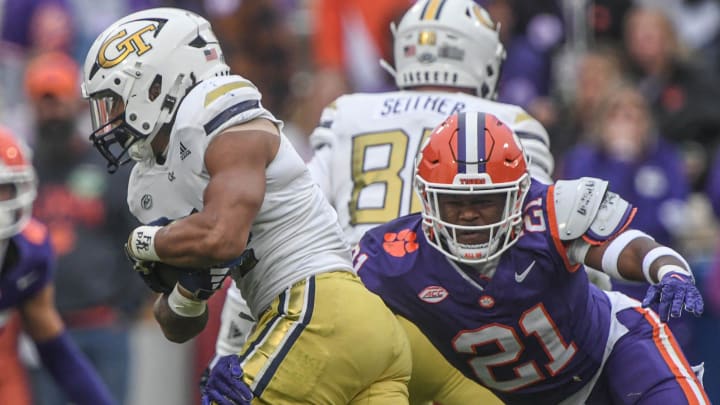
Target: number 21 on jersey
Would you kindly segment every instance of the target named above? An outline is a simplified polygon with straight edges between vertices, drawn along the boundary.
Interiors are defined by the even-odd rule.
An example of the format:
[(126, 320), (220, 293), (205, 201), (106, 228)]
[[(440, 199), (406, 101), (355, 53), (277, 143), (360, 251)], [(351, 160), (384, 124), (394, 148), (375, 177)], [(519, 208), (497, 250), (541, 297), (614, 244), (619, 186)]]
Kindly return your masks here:
[[(525, 348), (516, 330), (512, 327), (505, 325), (494, 323), (474, 330), (468, 330), (462, 331), (455, 336), (452, 343), (455, 350), (460, 353), (477, 354), (476, 347), (488, 344), (495, 344), (502, 349), (499, 353), (486, 356), (477, 356), (468, 362), (481, 382), (488, 387), (502, 391), (512, 391), (539, 382), (545, 378), (542, 370), (534, 359), (521, 364), (517, 364)], [(562, 370), (572, 359), (577, 351), (575, 342), (566, 343), (541, 302), (523, 313), (518, 322), (524, 336), (534, 336), (540, 343), (549, 361), (542, 364), (547, 373), (554, 376)], [(516, 377), (510, 380), (498, 381), (494, 376), (493, 367), (512, 366)]]

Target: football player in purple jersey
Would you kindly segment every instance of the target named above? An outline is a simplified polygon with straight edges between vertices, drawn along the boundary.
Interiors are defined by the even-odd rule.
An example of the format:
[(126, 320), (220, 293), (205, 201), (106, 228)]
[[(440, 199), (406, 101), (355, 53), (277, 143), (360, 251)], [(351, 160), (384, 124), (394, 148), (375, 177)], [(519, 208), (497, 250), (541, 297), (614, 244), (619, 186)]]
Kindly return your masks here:
[(74, 344), (65, 330), (64, 325), (54, 303), (54, 287), (52, 281), (54, 258), (47, 228), (31, 218), (32, 204), (36, 195), (36, 178), (34, 169), (19, 142), (7, 131), (0, 128), (0, 263), (0, 334), (4, 333), (4, 322), (12, 310), (17, 309), (22, 319), (25, 331), (34, 341), (43, 364), (54, 378), (69, 400), (76, 404), (103, 405), (115, 403), (107, 388), (89, 362)]
[[(454, 367), (491, 390), (506, 404), (709, 404), (704, 388), (664, 322), (686, 311), (700, 315), (704, 307), (690, 268), (681, 255), (630, 226), (636, 210), (618, 195), (608, 191), (608, 182), (588, 177), (545, 185), (529, 178), (524, 150), (513, 132), (492, 114), (469, 112), (453, 115), (435, 129), (417, 157), (415, 167), (415, 189), (422, 201), (422, 213), (401, 217), (366, 233), (354, 253), (354, 265), (367, 287), (379, 295), (395, 313), (415, 324)], [(601, 291), (588, 282), (586, 272), (577, 270), (586, 264), (623, 280), (646, 280), (652, 284), (642, 304), (618, 292)]]

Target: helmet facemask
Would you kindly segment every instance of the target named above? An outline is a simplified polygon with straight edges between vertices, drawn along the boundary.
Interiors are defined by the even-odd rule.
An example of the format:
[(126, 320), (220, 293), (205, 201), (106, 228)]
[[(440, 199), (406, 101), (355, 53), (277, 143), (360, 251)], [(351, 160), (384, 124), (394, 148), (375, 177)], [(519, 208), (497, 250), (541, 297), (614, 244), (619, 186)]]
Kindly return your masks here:
[(11, 171), (0, 174), (0, 240), (7, 239), (20, 232), (30, 219), (32, 210), (32, 204), (36, 196), (36, 182), (34, 172), (30, 167), (17, 171)]
[(126, 123), (124, 100), (116, 94), (109, 92), (104, 95), (97, 95), (90, 98), (90, 108), (93, 128), (96, 129), (90, 134), (90, 139), (95, 147), (108, 162), (108, 169), (111, 173), (116, 171), (119, 166), (127, 163), (131, 160), (128, 151), (133, 144), (147, 136), (139, 133)]
[[(498, 184), (491, 188), (461, 185), (455, 186), (427, 183), (420, 177), (416, 178), (416, 191), (423, 202), (423, 228), (428, 237), (429, 243), (454, 260), (470, 264), (483, 263), (494, 260), (516, 242), (522, 228), (522, 203), (529, 187), (529, 175), (525, 174), (519, 181), (508, 184)], [(464, 216), (465, 224), (457, 219)]]
[(30, 220), (32, 212), (32, 206), (37, 194), (37, 180), (35, 170), (29, 162), (29, 152), (25, 146), (11, 134), (0, 129), (0, 241), (4, 241), (21, 232)]

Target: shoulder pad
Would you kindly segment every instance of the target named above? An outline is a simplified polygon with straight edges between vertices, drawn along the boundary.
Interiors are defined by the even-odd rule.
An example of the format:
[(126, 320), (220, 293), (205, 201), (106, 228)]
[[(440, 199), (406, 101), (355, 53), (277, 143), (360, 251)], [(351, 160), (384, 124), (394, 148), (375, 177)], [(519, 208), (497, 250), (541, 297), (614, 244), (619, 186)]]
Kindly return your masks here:
[(309, 140), (312, 148), (316, 150), (324, 146), (333, 144), (335, 135), (331, 129), (336, 118), (338, 110), (337, 106), (339, 99), (337, 99), (325, 107), (321, 114), (320, 121), (310, 136)]
[(591, 226), (599, 209), (608, 186), (608, 182), (597, 178), (584, 177), (576, 180), (562, 180), (555, 183), (553, 196), (555, 207), (555, 214), (560, 240), (573, 240), (582, 236)]
[(177, 113), (174, 128), (176, 133), (183, 129), (190, 128), (194, 131), (198, 128), (210, 137), (215, 135), (232, 126), (258, 118), (265, 118), (281, 126), (281, 122), (262, 106), (260, 93), (252, 83), (240, 76), (232, 75), (214, 77), (200, 82), (197, 87), (193, 88), (182, 102)]
[(595, 178), (584, 177), (576, 180), (558, 181), (555, 186), (554, 192), (555, 212), (559, 234), (561, 240), (573, 240), (585, 235), (591, 243), (600, 243), (608, 239), (623, 229), (632, 218), (633, 206), (616, 194), (607, 190), (609, 182)]
[(589, 238), (596, 242), (602, 242), (608, 239), (625, 228), (625, 227), (632, 219), (634, 209), (630, 203), (621, 198), (618, 194), (608, 191), (603, 198), (595, 218), (591, 225), (590, 230), (586, 233)]

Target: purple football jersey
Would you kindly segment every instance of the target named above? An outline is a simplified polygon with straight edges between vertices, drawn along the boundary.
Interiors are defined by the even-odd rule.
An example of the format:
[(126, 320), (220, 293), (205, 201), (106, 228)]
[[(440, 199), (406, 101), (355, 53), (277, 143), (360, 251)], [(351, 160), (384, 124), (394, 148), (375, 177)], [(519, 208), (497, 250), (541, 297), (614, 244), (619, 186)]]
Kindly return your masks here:
[(45, 226), (34, 220), (27, 225), (23, 231), (10, 239), (10, 243), (0, 275), (0, 314), (19, 305), (36, 294), (51, 281), (54, 263), (54, 258), (47, 230)]
[(548, 201), (549, 187), (534, 182), (524, 202), (525, 227), (520, 240), (501, 256), (492, 278), (482, 277), (472, 269), (453, 262), (429, 244), (422, 230), (420, 214), (405, 216), (369, 231), (360, 242), (355, 262), (358, 273), (368, 288), (380, 296), (393, 311), (416, 324), (448, 361), (468, 377), (491, 389), (503, 401), (510, 404), (557, 404), (582, 388), (601, 367), (610, 325), (610, 304), (607, 296), (589, 283), (585, 272), (578, 266), (569, 266), (563, 244), (558, 238), (553, 201)]

